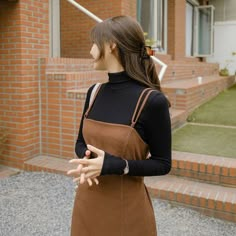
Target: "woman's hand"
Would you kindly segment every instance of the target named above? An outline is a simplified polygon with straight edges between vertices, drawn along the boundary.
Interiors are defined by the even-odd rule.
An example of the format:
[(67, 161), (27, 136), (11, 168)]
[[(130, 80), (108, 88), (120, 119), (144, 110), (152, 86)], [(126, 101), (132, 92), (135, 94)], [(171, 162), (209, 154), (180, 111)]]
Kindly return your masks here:
[[(81, 176), (78, 178), (78, 177), (73, 179), (73, 182), (76, 182), (82, 184), (86, 181), (88, 182), (89, 186), (92, 186), (93, 182), (92, 183), (92, 179), (88, 178), (85, 180), (85, 173), (81, 173), (81, 170), (83, 167), (82, 163), (81, 165), (80, 163), (76, 169), (69, 170), (67, 173), (69, 175), (73, 175), (73, 176), (77, 175)], [(90, 158), (91, 152), (92, 151), (86, 150), (84, 159), (86, 159)], [(97, 184), (99, 183), (96, 177), (95, 179), (94, 177), (93, 181)], [(72, 163), (74, 162), (68, 161), (71, 163)], [(76, 158), (75, 160), (77, 160)]]
[[(96, 184), (98, 184), (98, 181), (96, 177), (100, 176), (103, 164), (105, 153), (104, 151), (97, 148), (91, 145), (87, 145), (88, 150), (86, 152), (86, 156), (82, 159), (73, 159), (68, 162), (73, 163), (79, 164), (78, 165), (77, 169), (70, 170), (66, 173), (69, 175), (73, 174), (76, 174), (80, 176), (76, 178), (74, 178), (74, 180), (72, 181), (81, 183), (82, 185), (86, 180), (91, 187), (93, 179)], [(87, 157), (91, 155), (91, 151), (96, 157), (97, 158), (89, 159)]]

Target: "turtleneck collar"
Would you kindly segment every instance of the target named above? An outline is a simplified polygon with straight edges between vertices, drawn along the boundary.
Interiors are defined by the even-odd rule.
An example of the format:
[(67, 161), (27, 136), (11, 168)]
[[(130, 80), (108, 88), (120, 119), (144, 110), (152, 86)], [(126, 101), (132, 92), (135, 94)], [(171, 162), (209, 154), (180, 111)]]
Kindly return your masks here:
[(108, 73), (109, 81), (109, 83), (114, 84), (127, 82), (131, 80), (131, 79), (125, 71), (121, 71), (121, 72), (112, 73)]

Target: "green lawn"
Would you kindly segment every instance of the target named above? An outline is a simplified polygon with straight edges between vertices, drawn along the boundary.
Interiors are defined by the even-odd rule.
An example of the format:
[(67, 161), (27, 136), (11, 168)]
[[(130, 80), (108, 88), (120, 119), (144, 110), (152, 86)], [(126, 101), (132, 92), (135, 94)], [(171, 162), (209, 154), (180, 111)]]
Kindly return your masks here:
[(216, 124), (232, 126), (236, 126), (236, 83), (234, 86), (227, 90), (221, 93), (216, 97), (208, 102), (204, 104), (197, 109), (188, 117), (188, 121), (192, 122), (203, 123)]
[(212, 155), (228, 157), (236, 158), (236, 129), (232, 128), (213, 127), (209, 126), (187, 124), (187, 125), (173, 132), (173, 150), (195, 153)]

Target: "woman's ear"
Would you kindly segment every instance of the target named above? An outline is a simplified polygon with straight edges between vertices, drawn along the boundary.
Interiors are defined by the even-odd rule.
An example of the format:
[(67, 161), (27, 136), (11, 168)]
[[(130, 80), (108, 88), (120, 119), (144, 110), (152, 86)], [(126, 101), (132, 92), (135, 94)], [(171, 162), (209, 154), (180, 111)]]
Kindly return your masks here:
[(111, 43), (110, 46), (111, 52), (115, 50), (117, 48), (117, 44), (115, 43)]

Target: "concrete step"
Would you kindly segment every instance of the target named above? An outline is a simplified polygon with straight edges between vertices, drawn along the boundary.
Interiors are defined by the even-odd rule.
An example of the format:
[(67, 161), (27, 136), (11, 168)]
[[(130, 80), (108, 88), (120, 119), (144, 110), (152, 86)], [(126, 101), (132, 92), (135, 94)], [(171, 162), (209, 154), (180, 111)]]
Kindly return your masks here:
[(212, 156), (203, 154), (197, 154), (184, 152), (172, 151), (172, 167), (171, 174), (176, 176), (180, 176), (186, 178), (194, 179), (201, 182), (209, 183), (219, 185), (232, 187), (236, 188), (236, 159), (216, 156)]
[[(195, 180), (201, 182), (209, 183), (217, 185), (228, 186), (236, 189), (236, 160), (231, 158), (219, 157), (212, 156), (181, 152), (173, 151), (172, 154), (173, 158), (172, 163), (172, 169), (170, 174), (173, 175)], [(29, 160), (24, 163), (24, 169), (28, 171), (44, 171), (65, 174), (66, 172), (72, 165), (68, 163), (68, 159), (64, 159), (60, 158), (44, 156), (38, 156)]]
[(145, 183), (151, 195), (158, 198), (168, 200), (174, 204), (178, 204), (183, 205), (198, 211), (209, 216), (218, 218), (234, 222), (236, 222), (236, 188), (233, 188), (204, 183), (183, 179), (184, 178), (169, 175), (165, 176), (145, 177)]
[[(145, 177), (145, 183), (147, 186), (149, 191), (153, 197), (156, 197), (170, 201), (175, 204), (181, 204), (185, 206), (199, 211), (204, 214), (214, 217), (224, 219), (230, 221), (236, 222), (236, 188), (217, 185), (199, 182), (171, 175), (163, 176)], [(45, 156), (39, 156), (28, 160), (24, 164), (24, 170), (29, 171), (42, 171), (61, 174), (65, 175), (68, 170), (76, 167), (76, 165), (68, 163), (68, 159), (64, 159), (60, 158)], [(178, 162), (175, 158), (173, 163)], [(174, 153), (174, 158), (177, 156)]]
[(0, 165), (0, 179), (3, 178), (18, 174), (19, 172), (20, 174), (20, 170), (15, 168), (9, 167), (4, 165)]
[(197, 77), (191, 79), (183, 80), (175, 80), (168, 82), (163, 82), (162, 87), (163, 90), (170, 100), (172, 108), (180, 110), (185, 110), (189, 113), (197, 107), (217, 95), (222, 91), (233, 85), (235, 82), (235, 77), (233, 76), (226, 77), (218, 76), (206, 76), (202, 78), (202, 82), (198, 83)]
[(183, 125), (186, 121), (188, 115), (186, 111), (185, 110), (175, 109), (171, 107), (170, 109), (171, 123), (172, 130), (177, 128)]
[(70, 164), (69, 161), (68, 163), (69, 159), (65, 159), (54, 157), (41, 155), (33, 158), (24, 162), (24, 170), (27, 171), (45, 171), (45, 172), (61, 174), (66, 175), (66, 172), (70, 169), (76, 167), (76, 165), (74, 164)]
[(219, 67), (220, 66), (216, 63), (199, 62), (195, 60), (191, 60), (191, 59), (187, 61), (185, 60), (182, 61), (178, 59), (176, 62), (176, 60), (172, 60), (166, 61), (167, 65), (168, 65), (164, 78), (164, 82), (169, 81), (186, 79), (190, 79), (194, 77), (203, 76), (203, 77), (211, 75), (218, 75)]

